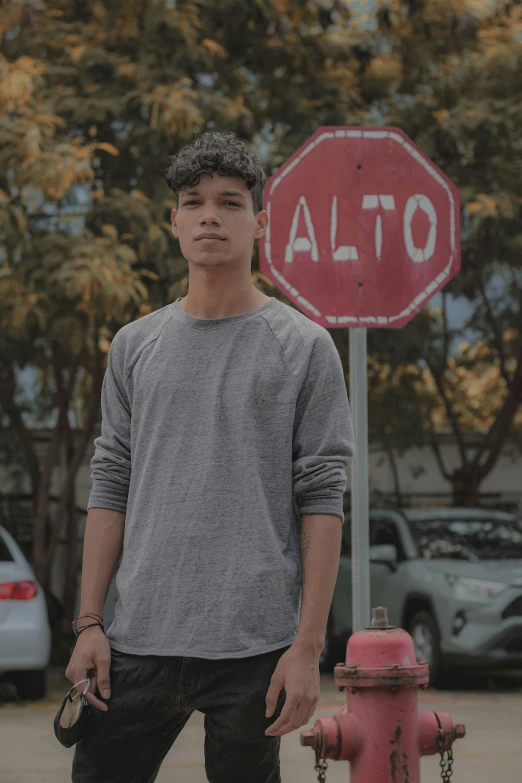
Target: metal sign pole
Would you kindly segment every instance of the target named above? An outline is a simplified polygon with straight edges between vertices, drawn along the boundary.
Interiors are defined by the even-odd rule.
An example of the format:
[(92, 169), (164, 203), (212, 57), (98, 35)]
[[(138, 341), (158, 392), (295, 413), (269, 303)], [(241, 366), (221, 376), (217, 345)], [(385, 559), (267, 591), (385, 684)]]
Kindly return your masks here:
[(369, 536), (369, 490), (368, 467), (368, 419), (367, 396), (367, 328), (349, 328), (349, 374), (350, 396), (356, 452), (356, 458), (352, 461), (351, 474), (351, 521), (352, 561), (352, 631), (356, 632), (370, 624), (371, 604), (370, 587)]

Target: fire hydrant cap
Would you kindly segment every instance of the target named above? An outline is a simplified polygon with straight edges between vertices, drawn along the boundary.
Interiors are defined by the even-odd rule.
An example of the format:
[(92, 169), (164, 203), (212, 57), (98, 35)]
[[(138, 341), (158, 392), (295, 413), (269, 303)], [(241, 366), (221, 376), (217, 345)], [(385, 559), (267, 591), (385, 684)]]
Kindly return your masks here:
[(348, 641), (346, 666), (352, 666), (357, 665), (364, 668), (373, 667), (410, 667), (416, 665), (416, 655), (413, 640), (407, 632), (399, 628), (384, 628), (382, 629), (361, 630), (352, 635)]
[(363, 687), (411, 687), (428, 685), (429, 680), (428, 663), (417, 663), (413, 639), (404, 629), (389, 626), (387, 611), (384, 607), (375, 607), (372, 613), (372, 627), (355, 632), (349, 639), (345, 664), (336, 666), (334, 671), (336, 686)]

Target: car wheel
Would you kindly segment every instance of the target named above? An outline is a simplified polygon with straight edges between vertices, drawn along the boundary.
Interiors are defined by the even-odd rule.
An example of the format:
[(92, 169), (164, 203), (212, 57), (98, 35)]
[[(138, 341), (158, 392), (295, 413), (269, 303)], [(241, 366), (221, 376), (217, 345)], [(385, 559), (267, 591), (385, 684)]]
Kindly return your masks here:
[(411, 619), (407, 629), (413, 640), (416, 656), (418, 662), (427, 662), (429, 666), (430, 685), (439, 686), (443, 683), (443, 677), (444, 671), (442, 663), (442, 656), (440, 644), (440, 636), (435, 618), (431, 611), (427, 610), (418, 611)]
[(17, 690), (20, 700), (32, 700), (43, 699), (46, 694), (46, 670), (29, 670), (27, 671), (21, 671), (13, 672), (12, 676), (12, 680)]

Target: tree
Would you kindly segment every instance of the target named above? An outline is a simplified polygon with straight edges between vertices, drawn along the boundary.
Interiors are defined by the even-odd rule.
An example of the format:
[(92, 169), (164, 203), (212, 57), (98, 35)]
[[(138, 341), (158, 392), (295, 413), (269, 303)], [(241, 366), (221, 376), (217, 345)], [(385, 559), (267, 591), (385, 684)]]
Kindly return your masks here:
[[(481, 457), (479, 476), (494, 460), (520, 405), (520, 185), (515, 174), (520, 163), (520, 58), (516, 37), (521, 11), (517, 3), (498, 4), (493, 13), (479, 12), (463, 0), (392, 0), (365, 19), (356, 18), (344, 0), (94, 0), (19, 0), (0, 7), (0, 314), (0, 409), (23, 449), (34, 493), (35, 515), (34, 564), (43, 583), (48, 585), (50, 564), (62, 526), (69, 529), (69, 575), (75, 570), (74, 478), (99, 413), (100, 390), (109, 343), (118, 328), (187, 292), (187, 266), (171, 233), (170, 214), (175, 200), (163, 181), (169, 155), (203, 129), (233, 130), (259, 151), (270, 173), (320, 125), (398, 124), (461, 186), (464, 205), (464, 270), (446, 295), (476, 303), (476, 310), (463, 332), (489, 352), (491, 366), (499, 367), (505, 386), (485, 437), (488, 458)], [(427, 310), (399, 334), (371, 333), (371, 348), (380, 365), (391, 364), (391, 386), (430, 360), (417, 386), (409, 379), (410, 416), (428, 415), (432, 391), (444, 403), (450, 427), (462, 426), (457, 401), (466, 397), (447, 392), (457, 377), (450, 367), (454, 337), (443, 317)], [(31, 364), (37, 369), (39, 386), (35, 414), (41, 420), (56, 416), (50, 450), (42, 466), (36, 457), (21, 405), (17, 377), (19, 370)], [(66, 449), (69, 468), (60, 509), (51, 516), (46, 498), (60, 449)], [(255, 257), (252, 271), (254, 283), (271, 295), (281, 296), (259, 272)], [(506, 289), (499, 295), (493, 289), (498, 279)], [(431, 376), (436, 391), (423, 386)], [(338, 346), (346, 339), (333, 331)], [(434, 427), (444, 425), (433, 413)]]
[[(423, 364), (417, 357), (408, 363), (405, 356), (400, 362), (394, 356), (391, 363), (381, 363), (374, 355), (369, 357), (369, 383), (373, 390), (370, 396), (369, 419), (371, 423), (371, 441), (381, 443), (388, 457), (394, 479), (397, 502), (401, 503), (401, 489), (395, 462), (395, 454), (403, 452), (409, 445), (425, 445), (432, 449), (442, 475), (451, 486), (455, 504), (478, 504), (480, 484), (482, 480), (480, 460), (485, 454), (491, 461), (499, 455), (487, 452), (487, 436), (494, 426), (505, 397), (505, 387), (498, 364), (491, 361), (491, 352), (486, 344), (479, 342), (474, 344), (460, 343), (448, 357), (442, 391), (429, 364)], [(440, 447), (440, 435), (450, 432), (454, 437), (460, 464), (456, 470), (451, 470)], [(519, 452), (522, 445), (522, 406), (519, 406), (511, 422), (510, 435)], [(487, 465), (482, 467), (486, 476)], [(505, 437), (498, 442), (504, 445)]]
[[(343, 44), (354, 34), (347, 26), (348, 6), (336, 1), (329, 10), (321, 3), (224, 0), (220, 2), (84, 0), (20, 0), (0, 7), (0, 201), (0, 412), (21, 446), (32, 487), (34, 508), (33, 562), (39, 579), (47, 590), (56, 546), (62, 531), (69, 537), (63, 630), (67, 629), (74, 605), (78, 554), (75, 479), (98, 418), (101, 387), (110, 340), (122, 325), (162, 306), (187, 291), (187, 268), (171, 232), (170, 214), (175, 202), (163, 179), (169, 155), (204, 128), (230, 129), (277, 160), (321, 118), (325, 123), (342, 121), (349, 108), (358, 104), (357, 84)], [(26, 420), (28, 414), (40, 421), (54, 420), (48, 454), (40, 464)], [(23, 408), (17, 374), (28, 365), (36, 368), (38, 391), (33, 411)], [(59, 508), (52, 514), (48, 489), (54, 472), (63, 461), (67, 466)], [(253, 280), (261, 289), (274, 292), (254, 265)]]
[[(522, 10), (517, 2), (497, 3), (491, 11), (489, 4), (419, 0), (383, 4), (379, 13), (380, 31), (389, 48), (385, 57), (394, 59), (399, 74), (394, 91), (372, 101), (372, 108), (387, 124), (400, 125), (460, 188), (462, 200), (462, 270), (439, 298), (440, 307), (429, 306), (398, 335), (371, 334), (371, 348), (383, 363), (400, 367), (404, 360), (416, 362), (424, 385), (423, 429), (434, 434), (442, 429), (451, 432), (458, 446), (460, 466), (450, 473), (439, 458), (442, 473), (452, 485), (455, 503), (476, 503), (481, 483), (495, 465), (507, 437), (519, 417), (522, 398), (522, 343), (521, 324), (522, 280), (521, 247), (522, 189), (517, 172), (522, 164), (520, 126), (522, 119), (521, 52), (519, 38)], [(448, 302), (467, 301), (471, 313), (457, 327), (450, 325)], [(497, 382), (496, 394), (482, 395), (479, 390), (485, 373)], [(465, 438), (470, 429), (482, 436), (478, 444)], [(469, 347), (458, 350), (458, 342), (467, 342)], [(436, 404), (424, 404), (435, 393)], [(411, 443), (420, 436), (413, 429)]]

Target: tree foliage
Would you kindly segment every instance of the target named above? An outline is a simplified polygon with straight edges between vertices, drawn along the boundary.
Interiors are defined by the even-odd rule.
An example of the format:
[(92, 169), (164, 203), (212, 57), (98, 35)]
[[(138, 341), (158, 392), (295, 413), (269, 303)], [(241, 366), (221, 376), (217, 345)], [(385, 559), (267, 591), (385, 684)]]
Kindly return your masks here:
[[(346, 61), (346, 47), (356, 34), (348, 24), (350, 15), (346, 4), (232, 0), (189, 2), (171, 0), (87, 1), (79, 0), (5, 2), (0, 9), (0, 201), (0, 409), (3, 421), (17, 436), (23, 450), (34, 498), (34, 566), (44, 587), (49, 588), (52, 561), (61, 535), (69, 535), (67, 576), (74, 577), (77, 558), (75, 480), (99, 414), (100, 391), (110, 340), (120, 327), (186, 293), (187, 269), (171, 231), (170, 214), (175, 202), (163, 179), (169, 155), (206, 127), (233, 130), (260, 149), (268, 165), (277, 165), (318, 121), (340, 122), (359, 101), (356, 77)], [(38, 459), (26, 418), (55, 422), (49, 448), (43, 463)], [(23, 401), (18, 384), (19, 371), (28, 365), (38, 370), (38, 391), (32, 412)], [(51, 515), (48, 499), (51, 479), (63, 461), (67, 466), (59, 508)], [(69, 577), (66, 586), (65, 629), (73, 609), (76, 587)], [(261, 289), (273, 291), (254, 267), (253, 280)]]
[[(522, 186), (517, 173), (522, 165), (520, 126), (522, 121), (521, 41), (522, 9), (518, 3), (460, 3), (438, 0), (434, 2), (396, 3), (381, 7), (380, 24), (392, 54), (402, 61), (404, 78), (395, 91), (373, 104), (386, 123), (400, 125), (426, 153), (460, 187), (462, 207), (462, 270), (439, 298), (398, 335), (374, 334), (372, 344), (382, 362), (417, 362), (424, 392), (433, 395), (431, 406), (423, 408), (421, 433), (430, 438), (443, 474), (453, 487), (455, 502), (476, 502), (482, 480), (492, 469), (509, 434), (520, 432), (520, 409), (522, 398), (522, 346), (521, 323), (522, 285), (521, 243)], [(452, 471), (441, 462), (434, 434), (449, 431), (458, 445), (460, 465)], [(466, 314), (457, 326), (448, 313), (464, 301)], [(484, 379), (489, 378), (490, 393), (485, 393)], [(470, 440), (469, 433), (481, 436)], [(458, 349), (459, 342), (469, 344)]]
[[(75, 477), (99, 414), (100, 389), (110, 340), (119, 327), (186, 293), (187, 266), (171, 233), (170, 214), (175, 202), (163, 179), (169, 156), (198, 132), (211, 128), (235, 131), (258, 151), (271, 174), (319, 125), (398, 124), (461, 188), (463, 207), (463, 271), (449, 287), (438, 310), (428, 307), (404, 331), (370, 331), (372, 363), (370, 370), (373, 436), (393, 444), (393, 428), (412, 439), (448, 428), (464, 445), (458, 472), (447, 476), (456, 488), (471, 487), (473, 497), (515, 423), (522, 392), (522, 346), (520, 333), (521, 167), (521, 6), (516, 2), (491, 4), (461, 0), (388, 0), (365, 16), (357, 16), (348, 0), (61, 0), (17, 0), (0, 6), (0, 412), (22, 443), (35, 498), (35, 566), (46, 585), (56, 544), (73, 511)], [(69, 470), (59, 511), (52, 519), (45, 498), (60, 448), (67, 448)], [(40, 465), (25, 421), (31, 414), (42, 420), (58, 416), (46, 461)], [(28, 365), (38, 368), (39, 391), (34, 412), (23, 408), (18, 383), (18, 371)], [(473, 313), (457, 328), (447, 319), (447, 298), (469, 302)], [(476, 405), (482, 375), (499, 384), (495, 395), (484, 391), (485, 406)], [(259, 272), (255, 258), (252, 279), (264, 292), (282, 297)], [(484, 433), (480, 449), (470, 453), (464, 437), (472, 429)], [(333, 336), (345, 357), (345, 336), (334, 330)]]

